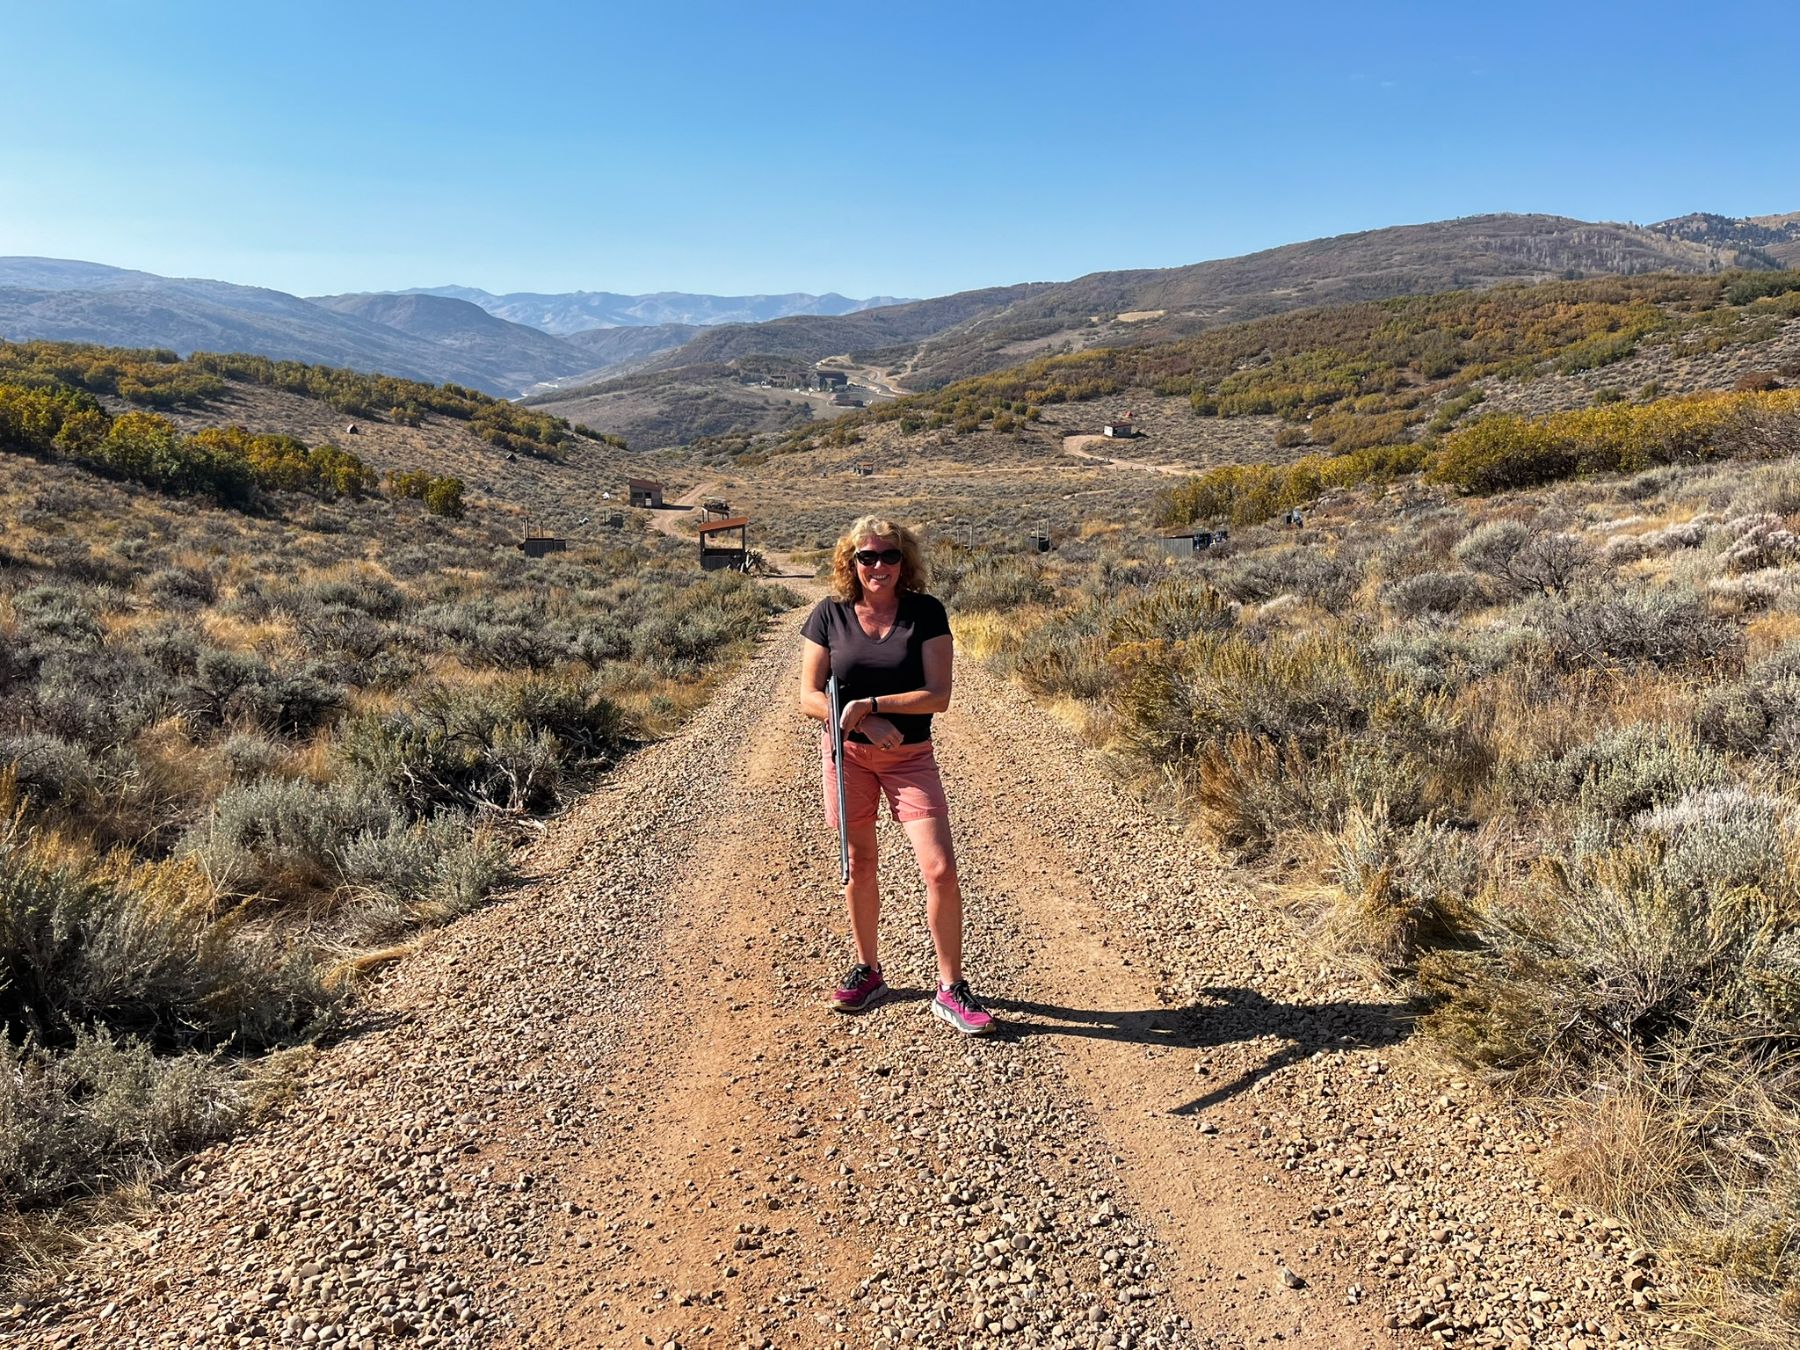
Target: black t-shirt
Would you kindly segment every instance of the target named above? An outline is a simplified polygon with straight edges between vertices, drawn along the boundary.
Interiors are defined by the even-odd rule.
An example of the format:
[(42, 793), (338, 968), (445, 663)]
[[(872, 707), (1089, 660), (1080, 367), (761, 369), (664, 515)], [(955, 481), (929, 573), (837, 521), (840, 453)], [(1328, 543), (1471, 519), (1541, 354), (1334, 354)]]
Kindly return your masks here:
[[(923, 643), (952, 632), (944, 605), (934, 597), (916, 592), (903, 592), (900, 597), (896, 621), (885, 638), (869, 638), (855, 615), (853, 603), (828, 598), (819, 602), (802, 625), (802, 635), (830, 650), (831, 672), (839, 680), (844, 701), (910, 692), (924, 687)], [(889, 714), (884, 708), (879, 715), (889, 718), (908, 744), (930, 740), (931, 714)], [(851, 732), (849, 739), (867, 742), (859, 732)]]

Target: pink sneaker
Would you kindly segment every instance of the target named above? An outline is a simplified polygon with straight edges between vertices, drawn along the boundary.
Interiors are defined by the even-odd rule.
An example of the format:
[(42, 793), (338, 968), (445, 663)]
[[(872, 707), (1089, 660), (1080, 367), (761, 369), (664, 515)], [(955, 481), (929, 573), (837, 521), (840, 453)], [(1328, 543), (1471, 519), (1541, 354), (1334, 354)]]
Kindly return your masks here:
[(888, 989), (878, 968), (859, 963), (851, 967), (838, 988), (833, 992), (831, 1005), (834, 1011), (842, 1013), (855, 1013), (865, 1010), (885, 997)]
[(966, 980), (959, 980), (947, 989), (940, 989), (934, 997), (931, 1007), (932, 1012), (964, 1034), (977, 1035), (987, 1033), (995, 1023), (991, 1014), (979, 1004), (971, 993)]

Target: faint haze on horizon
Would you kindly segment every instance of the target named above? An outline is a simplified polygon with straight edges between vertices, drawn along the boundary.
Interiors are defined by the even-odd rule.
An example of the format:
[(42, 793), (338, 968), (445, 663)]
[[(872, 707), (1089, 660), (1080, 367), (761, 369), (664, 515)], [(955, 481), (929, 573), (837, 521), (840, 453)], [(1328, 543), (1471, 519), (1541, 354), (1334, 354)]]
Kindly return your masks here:
[(34, 254), (316, 294), (460, 284), (492, 291), (923, 296), (1105, 270), (1187, 264), (1326, 235), (1500, 210), (1646, 222), (1701, 209), (1735, 216), (1800, 210), (1800, 169), (1781, 72), (1800, 54), (1789, 5), (1733, 5), (1730, 24), (1696, 24), (1692, 7), (1516, 5), (1460, 15), (1438, 5), (1293, 6), (1279, 12), (1176, 3), (912, 4), (863, 13), (809, 4), (776, 13), (713, 2), (598, 11), (526, 1), (505, 11), (464, 3), (275, 7), (96, 0), (80, 9), (0, 0), (0, 29), (13, 53), (0, 100), (0, 255)]

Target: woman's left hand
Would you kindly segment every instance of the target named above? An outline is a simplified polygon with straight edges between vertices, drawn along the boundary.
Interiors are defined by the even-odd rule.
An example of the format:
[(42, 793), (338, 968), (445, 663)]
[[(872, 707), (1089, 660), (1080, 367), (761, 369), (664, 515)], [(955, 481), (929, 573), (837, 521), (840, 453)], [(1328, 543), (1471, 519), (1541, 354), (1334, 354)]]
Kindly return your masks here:
[(903, 744), (903, 736), (899, 729), (885, 717), (878, 715), (871, 715), (863, 718), (857, 729), (869, 742), (872, 746), (883, 749), (894, 749)]

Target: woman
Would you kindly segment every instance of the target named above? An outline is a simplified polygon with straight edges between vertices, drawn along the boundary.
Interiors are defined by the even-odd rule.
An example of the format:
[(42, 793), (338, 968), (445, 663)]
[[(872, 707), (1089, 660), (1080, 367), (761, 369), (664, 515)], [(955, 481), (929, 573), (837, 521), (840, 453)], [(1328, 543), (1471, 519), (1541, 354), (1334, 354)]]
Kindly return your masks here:
[[(833, 554), (833, 594), (815, 607), (803, 625), (802, 712), (825, 723), (831, 718), (826, 679), (835, 673), (841, 688), (846, 829), (851, 869), (846, 895), (856, 960), (831, 998), (834, 1010), (859, 1013), (887, 996), (878, 954), (877, 814), (882, 795), (911, 842), (927, 892), (926, 918), (936, 951), (938, 984), (931, 1011), (967, 1035), (988, 1032), (993, 1018), (974, 998), (961, 970), (962, 903), (944, 794), (930, 742), (931, 715), (949, 707), (952, 685), (953, 642), (943, 604), (923, 591), (928, 579), (916, 536), (905, 527), (874, 516), (864, 516), (838, 541)], [(836, 774), (828, 730), (821, 738), (827, 825), (836, 830)]]

